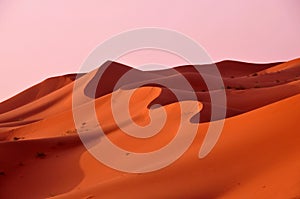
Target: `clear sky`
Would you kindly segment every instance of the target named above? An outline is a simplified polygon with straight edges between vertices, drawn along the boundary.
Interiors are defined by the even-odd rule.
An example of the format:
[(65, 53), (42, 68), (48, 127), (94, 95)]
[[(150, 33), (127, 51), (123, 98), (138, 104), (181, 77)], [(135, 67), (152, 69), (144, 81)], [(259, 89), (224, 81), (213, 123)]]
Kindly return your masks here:
[(203, 46), (214, 61), (230, 59), (254, 62), (268, 62), (289, 60), (300, 56), (300, 0), (254, 0), (250, 1), (232, 0), (223, 1), (211, 0), (136, 0), (82, 1), (66, 0), (62, 1), (44, 0), (0, 0), (0, 63), (1, 71), (0, 86), (1, 90), (0, 97), (1, 101), (31, 86), (48, 77), (63, 74), (77, 72), (87, 55), (101, 42), (120, 32), (130, 29), (147, 26), (153, 26), (177, 30), (191, 37)]

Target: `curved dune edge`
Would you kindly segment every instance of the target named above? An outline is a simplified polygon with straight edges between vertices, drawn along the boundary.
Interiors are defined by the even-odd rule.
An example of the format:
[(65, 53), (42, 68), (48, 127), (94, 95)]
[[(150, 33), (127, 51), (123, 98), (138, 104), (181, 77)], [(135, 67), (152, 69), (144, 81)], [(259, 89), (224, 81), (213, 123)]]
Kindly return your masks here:
[[(45, 198), (49, 197), (60, 198), (296, 198), (300, 196), (300, 165), (299, 156), (300, 126), (298, 121), (300, 104), (300, 82), (298, 76), (300, 72), (300, 59), (285, 63), (274, 64), (256, 65), (227, 61), (218, 66), (221, 70), (226, 88), (227, 100), (229, 109), (222, 134), (217, 144), (211, 153), (202, 160), (197, 157), (209, 123), (201, 121), (196, 138), (187, 152), (171, 166), (155, 172), (143, 174), (128, 174), (111, 169), (100, 163), (87, 152), (77, 135), (72, 114), (72, 96), (74, 79), (65, 80), (57, 79), (59, 83), (46, 90), (47, 86), (36, 87), (0, 104), (0, 198)], [(167, 90), (150, 85), (139, 89), (136, 95), (131, 99), (130, 113), (136, 124), (145, 125), (149, 124), (149, 114), (148, 105), (155, 102), (161, 102), (169, 118), (164, 129), (160, 133), (149, 139), (141, 141), (124, 134), (114, 122), (109, 105), (111, 97), (111, 90), (99, 91), (95, 104), (98, 118), (110, 140), (119, 146), (130, 151), (146, 152), (158, 149), (170, 142), (176, 131), (180, 114), (179, 104)], [(176, 76), (165, 70), (142, 74), (147, 78), (162, 81), (173, 81)], [(209, 116), (209, 112), (205, 112), (210, 103), (208, 93), (200, 86), (196, 94), (203, 107), (202, 111)], [(188, 65), (177, 68), (192, 82), (198, 78)], [(36, 88), (40, 88), (40, 96), (31, 98), (23, 104), (18, 102), (23, 94), (34, 92)], [(186, 100), (189, 101), (189, 91), (180, 90), (185, 93)], [(84, 110), (87, 103), (75, 108)], [(16, 101), (16, 107), (6, 105)], [(86, 123), (81, 125), (83, 129), (89, 122), (88, 116)], [(260, 81), (260, 87), (255, 86), (256, 81)], [(76, 81), (83, 81), (86, 74)], [(199, 123), (191, 118), (193, 124)], [(238, 66), (243, 68), (236, 72)], [(234, 77), (229, 76), (233, 70)], [(124, 71), (129, 70), (125, 65)], [(94, 129), (88, 128), (87, 132)], [(118, 66), (117, 62), (112, 65)]]
[[(300, 148), (299, 144), (300, 139), (299, 134), (300, 126), (296, 120), (284, 120), (284, 115), (288, 115), (294, 118), (298, 118), (300, 113), (292, 110), (300, 108), (300, 94), (254, 111), (226, 120), (224, 130), (218, 144), (211, 154), (203, 159), (197, 159), (196, 155), (203, 139), (202, 131), (206, 129), (206, 124), (201, 125), (197, 136), (193, 144), (184, 156), (171, 166), (157, 172), (139, 175), (122, 173), (112, 170), (100, 164), (86, 152), (81, 156), (80, 165), (86, 176), (80, 184), (69, 193), (61, 195), (55, 198), (86, 198), (91, 197), (102, 198), (217, 198), (291, 198), (299, 196), (300, 160), (299, 162)], [(287, 125), (291, 130), (287, 131)]]

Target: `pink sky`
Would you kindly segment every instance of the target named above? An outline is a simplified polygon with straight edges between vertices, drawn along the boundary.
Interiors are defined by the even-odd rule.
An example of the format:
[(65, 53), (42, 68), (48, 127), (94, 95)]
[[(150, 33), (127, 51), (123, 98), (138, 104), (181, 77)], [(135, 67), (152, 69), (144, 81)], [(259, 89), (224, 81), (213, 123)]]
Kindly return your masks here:
[(0, 101), (5, 99), (35, 84), (48, 77), (63, 74), (77, 72), (85, 58), (99, 44), (117, 33), (130, 29), (147, 26), (153, 26), (176, 30), (192, 38), (204, 47), (214, 61), (229, 59), (257, 62), (268, 62), (289, 60), (300, 56), (300, 28), (299, 24), (300, 16), (300, 0), (268, 0), (262, 1), (258, 0), (248, 1), (231, 0), (227, 1), (176, 0), (168, 1), (155, 0), (147, 1), (143, 0), (77, 1), (23, 0), (0, 0), (0, 58), (1, 76), (0, 80), (1, 86)]

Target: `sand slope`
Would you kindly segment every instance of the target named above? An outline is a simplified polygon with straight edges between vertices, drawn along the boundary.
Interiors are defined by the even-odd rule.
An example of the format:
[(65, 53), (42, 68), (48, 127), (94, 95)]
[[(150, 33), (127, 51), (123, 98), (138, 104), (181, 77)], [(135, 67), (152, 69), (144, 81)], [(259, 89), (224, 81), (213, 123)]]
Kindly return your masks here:
[[(226, 91), (228, 108), (223, 131), (217, 144), (209, 155), (203, 159), (197, 158), (211, 117), (209, 93), (204, 81), (192, 66), (183, 66), (170, 70), (143, 72), (118, 63), (108, 62), (108, 67), (98, 84), (98, 70), (83, 75), (75, 81), (75, 75), (51, 78), (0, 104), (0, 198), (144, 198), (279, 198), (300, 198), (300, 134), (300, 125), (297, 118), (300, 118), (300, 58), (286, 63), (253, 64), (231, 61), (224, 61), (217, 64), (224, 81), (224, 88), (214, 88), (212, 92)], [(197, 112), (187, 108), (192, 106), (191, 95), (196, 92), (201, 118), (196, 137), (191, 146), (179, 160), (164, 169), (150, 173), (138, 174), (125, 173), (110, 168), (97, 161), (84, 147), (77, 133), (72, 114), (72, 93), (80, 91), (73, 90), (74, 82), (83, 86), (85, 79), (89, 81), (83, 92), (88, 97), (96, 97), (96, 102), (83, 102), (74, 108), (83, 112), (93, 103), (95, 103), (98, 121), (102, 126), (105, 133), (112, 142), (124, 149), (135, 152), (148, 152), (159, 149), (169, 143), (174, 137), (179, 127), (180, 119), (180, 104), (185, 106), (183, 113), (186, 119), (182, 122), (188, 126), (198, 124)], [(154, 118), (160, 118), (162, 109), (166, 110), (167, 121), (160, 133), (150, 138), (141, 140), (124, 134), (114, 120), (110, 106), (112, 94), (117, 95), (116, 102), (120, 110), (124, 107), (125, 96), (141, 83), (147, 85), (136, 90), (130, 101), (129, 108), (131, 117), (136, 124), (144, 126), (151, 122), (149, 114)], [(93, 117), (87, 114), (81, 128), (88, 133), (94, 131), (98, 126), (89, 125)], [(179, 102), (169, 89), (160, 85), (166, 82), (184, 96), (184, 100)], [(115, 89), (116, 81), (130, 70), (136, 78), (128, 79)], [(186, 90), (177, 83), (180, 76), (184, 76), (195, 91)], [(164, 106), (150, 111), (150, 106), (157, 103)], [(125, 127), (130, 124), (128, 118), (120, 118)], [(94, 94), (91, 89), (94, 84), (97, 88)]]

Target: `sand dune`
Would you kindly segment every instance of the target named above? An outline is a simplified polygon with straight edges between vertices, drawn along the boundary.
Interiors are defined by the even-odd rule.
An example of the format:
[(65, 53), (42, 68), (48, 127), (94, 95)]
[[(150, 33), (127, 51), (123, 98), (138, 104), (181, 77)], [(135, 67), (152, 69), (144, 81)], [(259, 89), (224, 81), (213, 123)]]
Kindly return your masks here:
[(13, 110), (29, 103), (33, 101), (41, 98), (65, 86), (76, 79), (77, 74), (71, 74), (69, 75), (68, 75), (57, 77), (50, 78), (28, 89), (17, 95), (12, 98), (5, 101), (0, 104), (0, 114)]
[[(158, 71), (140, 71), (115, 62), (106, 62), (107, 70), (101, 75), (103, 68), (82, 75), (77, 80), (75, 75), (68, 75), (48, 79), (0, 104), (0, 198), (131, 198), (198, 198), (208, 199), (219, 198), (300, 198), (300, 157), (300, 125), (298, 121), (300, 114), (300, 58), (284, 63), (254, 64), (232, 61), (224, 61), (216, 64), (224, 80), (224, 87), (214, 87), (209, 92), (204, 80), (192, 66), (184, 66)], [(97, 119), (108, 139), (121, 148), (137, 153), (145, 153), (160, 149), (168, 144), (176, 135), (181, 126), (186, 132), (180, 139), (188, 139), (193, 128), (196, 128), (196, 137), (186, 152), (170, 166), (154, 172), (135, 174), (118, 171), (102, 164), (86, 150), (77, 132), (85, 132), (93, 137), (98, 127), (93, 121), (93, 116), (87, 111), (90, 106), (95, 106)], [(211, 105), (210, 92), (220, 92), (226, 91), (227, 107), (226, 118), (221, 136), (214, 148), (205, 158), (199, 159), (198, 154), (210, 123), (217, 123), (220, 118), (211, 118)], [(133, 129), (131, 119), (136, 124), (145, 127), (149, 124), (163, 120), (163, 111), (167, 117), (165, 124), (158, 134), (146, 139), (139, 139), (123, 133), (125, 128)], [(72, 97), (82, 90), (87, 99), (96, 98), (91, 101), (83, 100), (72, 108)], [(74, 122), (73, 111), (81, 111), (85, 120), (78, 129)], [(115, 104), (122, 128), (117, 125), (111, 105), (113, 100)], [(190, 85), (191, 90), (178, 83), (183, 76)], [(133, 78), (123, 79), (119, 86), (115, 84), (130, 71)], [(181, 100), (176, 99), (172, 89), (182, 96)], [(134, 92), (127, 106), (126, 102), (128, 95)], [(126, 117), (125, 111), (128, 107), (130, 119)], [(161, 107), (151, 108), (154, 104), (161, 104)], [(199, 102), (192, 101), (194, 94)], [(212, 67), (209, 65), (196, 66), (197, 67)], [(80, 87), (74, 90), (75, 83)], [(134, 154), (127, 153), (128, 158)], [(200, 110), (200, 121), (197, 117)], [(153, 162), (154, 166), (160, 162)]]

